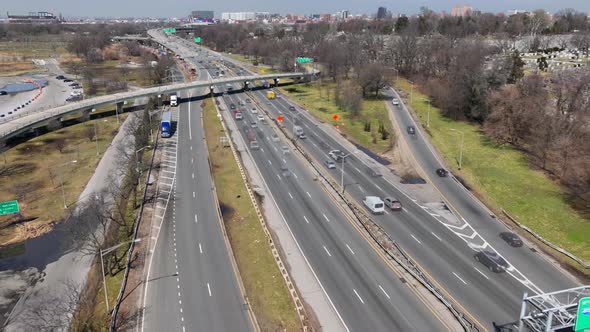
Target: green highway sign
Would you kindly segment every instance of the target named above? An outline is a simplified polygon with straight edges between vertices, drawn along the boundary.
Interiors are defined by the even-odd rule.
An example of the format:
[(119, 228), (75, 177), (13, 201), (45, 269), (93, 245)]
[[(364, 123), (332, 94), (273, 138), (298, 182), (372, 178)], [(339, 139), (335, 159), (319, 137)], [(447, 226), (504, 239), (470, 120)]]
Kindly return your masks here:
[(580, 298), (577, 312), (577, 316), (574, 331), (577, 332), (581, 332), (590, 331), (590, 297)]
[(163, 31), (165, 33), (174, 33), (176, 32), (176, 28), (164, 28)]
[(194, 39), (195, 43), (201, 43), (201, 37), (197, 37), (195, 38)]
[(304, 57), (298, 57), (296, 60), (297, 63), (309, 63), (313, 62), (313, 59), (312, 58)]
[(12, 214), (13, 213), (18, 213), (19, 211), (18, 201), (16, 200), (12, 200), (14, 201), (0, 202), (0, 215)]

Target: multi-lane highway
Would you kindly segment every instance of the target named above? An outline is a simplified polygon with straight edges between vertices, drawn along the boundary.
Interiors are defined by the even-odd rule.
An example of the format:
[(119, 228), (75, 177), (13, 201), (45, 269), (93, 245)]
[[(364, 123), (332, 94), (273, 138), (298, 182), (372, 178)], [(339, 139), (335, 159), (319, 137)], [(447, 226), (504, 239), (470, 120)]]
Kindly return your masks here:
[[(315, 180), (305, 163), (288, 149), (283, 149), (284, 141), (271, 139), (274, 130), (264, 121), (258, 121), (257, 114), (250, 112), (244, 113), (244, 119), (236, 122), (240, 132), (247, 142), (247, 132), (254, 132), (260, 143), (260, 149), (250, 151), (258, 168), (271, 192), (284, 217), (341, 318), (345, 327), (351, 330), (420, 330), (429, 331), (450, 329), (442, 319), (414, 288), (408, 286), (374, 250)], [(233, 103), (237, 105), (247, 97), (243, 94), (225, 95), (222, 99), (227, 106)], [(189, 59), (196, 64), (202, 59), (197, 57)], [(252, 128), (252, 120), (257, 122), (256, 128)]]
[[(253, 329), (248, 308), (238, 283), (237, 276), (232, 264), (229, 250), (223, 236), (222, 225), (215, 200), (202, 127), (200, 101), (180, 103), (174, 111), (174, 118), (177, 125), (173, 137), (164, 140), (176, 141), (176, 149), (170, 148), (163, 151), (166, 158), (161, 176), (172, 185), (162, 187), (171, 193), (154, 251), (148, 279), (144, 319), (142, 325), (144, 331), (248, 331)], [(180, 97), (190, 98), (190, 91)]]

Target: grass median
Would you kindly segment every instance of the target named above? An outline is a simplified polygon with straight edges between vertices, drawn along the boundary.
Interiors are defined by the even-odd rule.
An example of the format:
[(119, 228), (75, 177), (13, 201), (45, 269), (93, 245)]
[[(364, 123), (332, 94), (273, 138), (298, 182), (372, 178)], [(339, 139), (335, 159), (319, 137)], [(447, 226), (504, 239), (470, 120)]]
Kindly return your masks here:
[(269, 243), (263, 231), (230, 148), (225, 148), (218, 138), (225, 136), (214, 105), (212, 99), (206, 99), (204, 110), (204, 124), (207, 142), (212, 168), (212, 173), (217, 190), (218, 199), (224, 210), (223, 217), (226, 229), (248, 298), (262, 331), (300, 331), (301, 325), (296, 310), (280, 272), (271, 253)]
[[(351, 117), (349, 113), (343, 111), (335, 104), (334, 95), (335, 83), (324, 83), (320, 86), (316, 83), (307, 83), (286, 87), (280, 88), (281, 92), (302, 105), (316, 117), (324, 122), (339, 126), (339, 130), (351, 140), (367, 148), (376, 153), (384, 153), (393, 147), (394, 137), (393, 130), (387, 112), (387, 108), (382, 99), (378, 98), (368, 98), (363, 100), (362, 108), (357, 117)], [(381, 123), (390, 135), (387, 139), (382, 139), (381, 134), (377, 131)], [(365, 131), (365, 125), (368, 121), (371, 124), (370, 131)], [(338, 121), (333, 120), (334, 114), (338, 114)]]
[[(476, 193), (498, 213), (501, 207), (522, 223), (549, 241), (564, 248), (585, 261), (590, 261), (590, 223), (569, 205), (565, 194), (558, 185), (546, 177), (544, 173), (530, 168), (525, 154), (507, 146), (498, 146), (486, 137), (479, 126), (460, 121), (455, 121), (443, 116), (437, 108), (432, 107), (430, 113), (430, 127), (426, 129), (434, 145), (455, 172), (465, 179)], [(428, 99), (414, 87), (411, 106), (425, 127), (428, 110)], [(404, 80), (399, 80), (395, 86), (409, 96), (411, 84)], [(461, 139), (461, 132), (464, 133), (464, 143), (462, 169), (458, 170)]]
[[(90, 121), (67, 127), (32, 139), (6, 151), (0, 158), (0, 201), (18, 199), (22, 217), (11, 215), (0, 217), (0, 246), (18, 242), (45, 233), (51, 228), (51, 224), (60, 220), (65, 216), (64, 201), (68, 207), (76, 203), (77, 199), (95, 170), (97, 164), (116, 133), (119, 126), (114, 116)], [(96, 141), (90, 137), (94, 136), (95, 123), (98, 136), (98, 156)], [(126, 115), (122, 115), (121, 121)]]

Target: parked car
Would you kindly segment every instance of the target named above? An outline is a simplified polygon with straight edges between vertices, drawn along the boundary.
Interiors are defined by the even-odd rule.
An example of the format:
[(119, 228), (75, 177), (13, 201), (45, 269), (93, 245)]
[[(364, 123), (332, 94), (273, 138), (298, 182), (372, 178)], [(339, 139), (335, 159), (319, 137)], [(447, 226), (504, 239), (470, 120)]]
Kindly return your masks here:
[(5, 114), (0, 114), (0, 117), (5, 117)]
[(397, 98), (393, 98), (392, 100), (392, 104), (396, 106), (397, 106), (401, 105), (399, 104), (399, 100)]
[(62, 75), (58, 75), (57, 77), (56, 75), (56, 79), (62, 80), (66, 78), (66, 77)]
[(7, 95), (7, 92), (3, 90), (1, 90), (0, 93), (0, 95)]
[(437, 175), (440, 177), (446, 177), (448, 175), (448, 171), (442, 168), (438, 168), (436, 171)]
[(408, 134), (413, 135), (415, 134), (415, 128), (412, 126), (408, 126), (407, 129)]
[(327, 168), (330, 169), (335, 169), (336, 167), (336, 165), (334, 161), (332, 160), (326, 160), (325, 163)]
[(488, 268), (490, 271), (498, 273), (505, 272), (508, 268), (508, 263), (499, 255), (495, 252), (485, 251), (481, 251), (476, 253), (474, 257), (479, 262)]
[(67, 79), (67, 78), (63, 80), (64, 82), (69, 83), (74, 81), (71, 79)]
[(498, 235), (503, 239), (503, 240), (513, 247), (521, 247), (523, 246), (523, 242), (520, 238), (519, 236), (514, 233), (510, 232), (503, 232)]
[(384, 204), (392, 210), (399, 211), (403, 210), (402, 209), (402, 205), (400, 201), (392, 197), (385, 197), (383, 201), (384, 201)]

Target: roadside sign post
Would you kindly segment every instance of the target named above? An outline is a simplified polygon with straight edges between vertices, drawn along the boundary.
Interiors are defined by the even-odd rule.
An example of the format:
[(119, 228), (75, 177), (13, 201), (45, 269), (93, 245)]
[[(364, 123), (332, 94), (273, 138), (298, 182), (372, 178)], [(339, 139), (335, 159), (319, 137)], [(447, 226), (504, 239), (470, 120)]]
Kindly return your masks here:
[(4, 215), (16, 213), (20, 212), (18, 202), (17, 200), (11, 200), (13, 201), (0, 202), (0, 215)]

